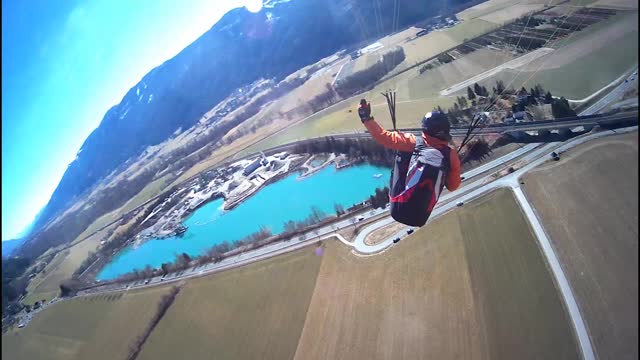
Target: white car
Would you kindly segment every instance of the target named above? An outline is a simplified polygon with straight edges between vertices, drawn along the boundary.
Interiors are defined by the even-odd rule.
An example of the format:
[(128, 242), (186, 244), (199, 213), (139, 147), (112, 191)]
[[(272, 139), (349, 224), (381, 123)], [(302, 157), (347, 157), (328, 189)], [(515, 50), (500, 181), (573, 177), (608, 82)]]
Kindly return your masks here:
[(456, 204), (456, 206), (460, 207), (464, 205), (464, 202), (462, 201), (458, 201)]

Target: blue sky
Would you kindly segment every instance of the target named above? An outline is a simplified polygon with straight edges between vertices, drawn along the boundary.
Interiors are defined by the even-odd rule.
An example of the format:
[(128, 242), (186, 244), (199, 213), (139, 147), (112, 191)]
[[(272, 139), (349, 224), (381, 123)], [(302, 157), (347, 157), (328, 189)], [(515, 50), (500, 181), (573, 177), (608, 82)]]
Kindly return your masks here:
[(260, 6), (260, 0), (64, 0), (60, 1), (38, 0), (2, 0), (2, 240), (7, 240), (18, 235), (32, 221), (39, 210), (46, 204), (69, 164), (90, 132), (97, 127), (105, 113), (110, 107), (120, 102), (126, 91), (136, 84), (149, 70), (175, 55), (205, 32), (230, 9), (244, 5), (255, 8)]

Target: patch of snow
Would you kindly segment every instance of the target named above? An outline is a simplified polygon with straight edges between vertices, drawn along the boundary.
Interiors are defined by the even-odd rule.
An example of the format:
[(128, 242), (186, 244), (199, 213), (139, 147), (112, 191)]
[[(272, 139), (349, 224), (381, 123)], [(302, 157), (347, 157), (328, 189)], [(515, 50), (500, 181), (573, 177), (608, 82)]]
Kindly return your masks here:
[(125, 112), (118, 118), (120, 119), (124, 119), (124, 118), (128, 112), (129, 112), (131, 108), (129, 108), (131, 107), (127, 108)]
[(292, 0), (268, 0), (263, 3), (263, 7), (266, 8), (272, 8), (277, 4), (290, 2)]

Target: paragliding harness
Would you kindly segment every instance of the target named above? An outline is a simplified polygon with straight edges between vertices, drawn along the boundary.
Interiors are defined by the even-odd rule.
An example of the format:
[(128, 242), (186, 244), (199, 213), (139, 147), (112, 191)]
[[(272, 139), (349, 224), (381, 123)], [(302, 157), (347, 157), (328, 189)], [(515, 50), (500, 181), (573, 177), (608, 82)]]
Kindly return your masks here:
[[(416, 136), (416, 144), (413, 152), (406, 152), (396, 151), (394, 164), (391, 174), (389, 190), (391, 216), (395, 221), (411, 226), (421, 226), (426, 223), (445, 185), (445, 179), (449, 170), (450, 149), (448, 146), (438, 149), (426, 144), (422, 136)], [(475, 136), (474, 130), (485, 125), (486, 116), (481, 114), (475, 114), (457, 151), (458, 154)], [(395, 106), (395, 91), (388, 91), (382, 94), (387, 100), (393, 125), (393, 131), (397, 132)]]
[[(416, 136), (416, 144), (413, 152), (406, 152), (396, 151), (394, 164), (391, 174), (389, 190), (390, 204), (390, 212), (393, 219), (406, 225), (419, 227), (426, 223), (444, 187), (446, 174), (449, 167), (449, 153), (451, 149), (447, 146), (437, 149), (427, 144), (421, 136)], [(382, 94), (387, 100), (389, 107), (394, 131), (397, 131), (395, 113), (395, 92), (387, 92)]]

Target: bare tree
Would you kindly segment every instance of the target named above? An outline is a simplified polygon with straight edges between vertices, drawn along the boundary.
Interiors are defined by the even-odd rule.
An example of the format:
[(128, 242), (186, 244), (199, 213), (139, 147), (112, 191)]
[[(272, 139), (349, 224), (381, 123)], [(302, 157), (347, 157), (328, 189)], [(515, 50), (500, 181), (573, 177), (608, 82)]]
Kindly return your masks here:
[(351, 216), (350, 221), (354, 226), (354, 231), (355, 229), (355, 225), (357, 221), (358, 220), (354, 217), (352, 217)]

